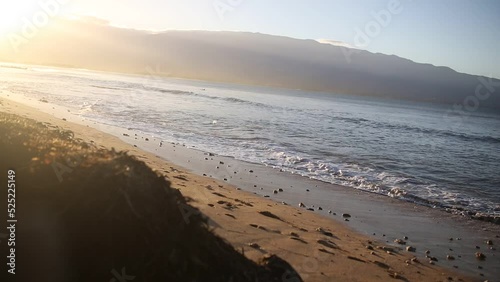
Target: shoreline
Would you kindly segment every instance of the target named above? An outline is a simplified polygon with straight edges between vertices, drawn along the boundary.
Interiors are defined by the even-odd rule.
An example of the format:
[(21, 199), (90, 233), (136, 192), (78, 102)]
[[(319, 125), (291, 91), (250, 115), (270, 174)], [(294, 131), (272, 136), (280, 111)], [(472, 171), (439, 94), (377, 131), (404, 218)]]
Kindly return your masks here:
[[(190, 145), (197, 145), (201, 150), (226, 155), (231, 155), (242, 160), (260, 164), (277, 165), (285, 170), (318, 180), (393, 197), (413, 203), (441, 209), (467, 217), (485, 221), (500, 223), (498, 199), (494, 197), (495, 185), (495, 176), (491, 166), (487, 166), (487, 160), (483, 167), (475, 167), (492, 174), (484, 175), (484, 182), (480, 182), (482, 173), (477, 170), (473, 173), (469, 168), (470, 177), (460, 178), (466, 172), (458, 173), (459, 168), (445, 162), (439, 162), (439, 169), (440, 173), (434, 174), (432, 157), (422, 159), (429, 160), (418, 166), (413, 165), (411, 160), (404, 158), (405, 154), (393, 154), (393, 150), (380, 154), (379, 150), (384, 150), (382, 146), (372, 152), (376, 157), (360, 157), (354, 153), (353, 163), (348, 158), (341, 161), (343, 153), (334, 153), (330, 156), (327, 148), (323, 146), (325, 156), (315, 152), (314, 144), (293, 149), (293, 143), (286, 142), (281, 145), (281, 141), (277, 140), (269, 143), (274, 137), (265, 138), (266, 132), (260, 132), (255, 140), (251, 138), (243, 142), (249, 142), (241, 152), (238, 148), (238, 138), (218, 139), (217, 134), (212, 136), (210, 132), (222, 127), (216, 126), (212, 129), (208, 123), (224, 116), (216, 114), (208, 120), (199, 119), (193, 125), (196, 132), (204, 134), (198, 138), (191, 134), (189, 128), (191, 124), (183, 122), (187, 117), (182, 118), (179, 123), (172, 124), (168, 122), (169, 117), (165, 115), (161, 108), (149, 105), (157, 111), (154, 116), (136, 117), (123, 116), (113, 110), (109, 114), (94, 112), (93, 108), (106, 108), (107, 103), (114, 104), (120, 100), (117, 95), (114, 100), (101, 104), (99, 96), (94, 96), (93, 90), (89, 90), (92, 96), (92, 101), (87, 101), (76, 94), (75, 98), (79, 101), (78, 105), (69, 102), (74, 98), (64, 99), (64, 91), (56, 90), (54, 99), (63, 99), (57, 103), (86, 118), (95, 120), (99, 123), (112, 124), (119, 127), (136, 129), (143, 134), (152, 134), (159, 138), (179, 142), (179, 138)], [(212, 85), (206, 95), (199, 92), (201, 85), (183, 85), (178, 82), (168, 80), (162, 81), (148, 81), (144, 80), (135, 78), (134, 82), (140, 91), (144, 88), (148, 91), (161, 92), (165, 81), (168, 85), (166, 92), (173, 91), (183, 96), (197, 96), (227, 100), (224, 96), (214, 96), (214, 89), (220, 87), (231, 89), (231, 86), (219, 85)], [(425, 148), (411, 152), (419, 159), (420, 154), (428, 154), (437, 148), (432, 147), (428, 152), (428, 141), (424, 141)], [(47, 102), (47, 97), (53, 96), (47, 91), (46, 95), (30, 94), (32, 99)], [(110, 73), (106, 80), (118, 82), (124, 79), (128, 81), (131, 77), (115, 77), (115, 73)], [(19, 71), (20, 74), (38, 76), (42, 70), (33, 71)], [(135, 93), (129, 93), (125, 95), (129, 102), (138, 97)], [(400, 162), (399, 166), (385, 170), (384, 165), (390, 167), (392, 161)], [(158, 124), (143, 124), (142, 118), (154, 120)], [(418, 106), (403, 103), (402, 108), (418, 109)], [(478, 188), (478, 192), (493, 193), (491, 198), (475, 192)], [(255, 89), (242, 89), (233, 90), (260, 93)], [(16, 92), (15, 87), (11, 90), (19, 97), (23, 97), (24, 92)], [(135, 110), (128, 112), (134, 105), (128, 105), (125, 112), (133, 114)], [(432, 112), (437, 114), (438, 109), (445, 110), (437, 106), (432, 108)], [(175, 128), (182, 123), (187, 131)], [(211, 111), (198, 103), (201, 111)], [(231, 124), (237, 131), (237, 123), (222, 121)], [(367, 144), (372, 144), (374, 140), (368, 137)], [(468, 180), (474, 181), (471, 185), (465, 185)], [(108, 120), (117, 113), (116, 120)], [(364, 146), (362, 141), (361, 146), (354, 146), (362, 150)], [(59, 74), (52, 74), (52, 70), (47, 70), (50, 76)], [(55, 73), (65, 73), (63, 68)], [(453, 157), (448, 153), (443, 153), (443, 156)], [(256, 134), (252, 128), (248, 134)], [(444, 152), (449, 151), (441, 149), (435, 153)], [(154, 119), (161, 116), (165, 121)], [(119, 87), (123, 81), (111, 88)], [(273, 93), (269, 94), (286, 95), (283, 93)], [(245, 129), (239, 134), (246, 135)], [(461, 183), (456, 181), (458, 178), (463, 179)], [(153, 95), (158, 100), (162, 96)], [(121, 109), (120, 102), (115, 105)], [(352, 100), (356, 105), (360, 101)], [(346, 138), (353, 138), (348, 133)], [(256, 129), (262, 131), (263, 126)], [(219, 147), (218, 142), (225, 145)], [(147, 83), (154, 87), (148, 88)], [(77, 76), (85, 74), (78, 72)], [(396, 146), (394, 150), (401, 150)], [(341, 152), (345, 148), (338, 148)], [(90, 83), (91, 89), (95, 86)], [(418, 129), (412, 127), (411, 131)], [(303, 142), (308, 145), (308, 140)], [(205, 142), (199, 142), (208, 138)], [(224, 148), (231, 150), (226, 152)], [(297, 96), (293, 93), (291, 97)], [(336, 152), (336, 148), (331, 152)]]
[[(444, 212), (363, 191), (310, 179), (300, 176), (282, 172), (264, 165), (245, 163), (231, 158), (218, 156), (169, 143), (159, 146), (159, 139), (126, 129), (115, 128), (87, 121), (82, 121), (80, 117), (59, 109), (49, 123), (65, 127), (72, 121), (78, 124), (69, 128), (94, 125), (93, 134), (84, 134), (79, 137), (94, 141), (98, 146), (103, 139), (109, 144), (109, 134), (122, 141), (111, 142), (118, 149), (124, 149), (148, 163), (153, 163), (157, 166), (170, 166), (170, 170), (164, 169), (165, 173), (188, 170), (196, 175), (196, 181), (220, 183), (225, 187), (228, 183), (231, 187), (228, 193), (239, 194), (246, 192), (266, 203), (265, 195), (272, 199), (277, 209), (284, 208), (277, 204), (283, 201), (287, 203), (287, 210), (291, 210), (305, 217), (311, 217), (322, 222), (330, 222), (349, 231), (354, 230), (359, 234), (349, 236), (370, 236), (368, 238), (403, 249), (410, 244), (418, 249), (416, 253), (401, 252), (406, 255), (416, 255), (426, 264), (424, 251), (428, 248), (440, 260), (435, 264), (447, 267), (451, 270), (466, 273), (482, 280), (500, 276), (494, 265), (498, 265), (498, 258), (493, 250), (487, 251), (483, 241), (487, 239), (498, 241), (498, 226), (478, 221), (470, 222)], [(201, 200), (213, 198), (213, 193), (206, 190), (200, 194), (193, 194), (180, 186), (180, 192)], [(474, 257), (476, 244), (487, 255), (487, 260), (480, 263), (484, 269), (477, 269), (478, 262)], [(38, 110), (50, 116), (50, 108), (57, 106), (36, 101)], [(451, 262), (446, 259), (446, 251), (452, 248), (457, 260)], [(392, 240), (408, 236), (407, 245), (397, 245)], [(309, 208), (313, 208), (316, 212), (311, 212), (297, 206), (301, 201)], [(24, 115), (40, 117), (40, 113), (32, 112), (25, 109)], [(207, 205), (201, 205), (199, 210), (210, 215), (213, 211), (207, 210)], [(193, 174), (183, 173), (171, 181), (179, 180), (185, 184), (182, 175), (189, 174), (189, 180)], [(342, 221), (342, 214), (351, 214), (350, 222)], [(10, 102), (3, 101), (16, 108), (29, 107)], [(479, 232), (475, 231), (478, 227), (491, 229)], [(461, 238), (462, 240), (447, 240), (450, 238)], [(272, 193), (281, 188), (284, 192)], [(165, 159), (168, 163), (162, 162), (160, 158)], [(228, 232), (223, 230), (223, 237)], [(63, 116), (68, 122), (62, 121)], [(47, 121), (47, 116), (41, 120)], [(145, 155), (142, 150), (149, 152)], [(440, 225), (437, 229), (436, 222)], [(218, 218), (216, 212), (214, 218)]]

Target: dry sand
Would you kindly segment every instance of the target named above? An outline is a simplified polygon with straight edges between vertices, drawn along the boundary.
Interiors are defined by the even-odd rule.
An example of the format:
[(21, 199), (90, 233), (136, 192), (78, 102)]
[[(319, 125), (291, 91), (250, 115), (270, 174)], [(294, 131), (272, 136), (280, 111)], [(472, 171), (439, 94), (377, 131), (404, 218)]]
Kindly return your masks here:
[(0, 111), (16, 114), (74, 132), (75, 137), (104, 148), (125, 151), (143, 161), (151, 168), (169, 179), (173, 188), (179, 189), (182, 195), (192, 200), (191, 204), (199, 209), (201, 213), (209, 218), (209, 224), (215, 233), (223, 238), (235, 248), (254, 261), (261, 259), (264, 254), (276, 254), (290, 263), (305, 281), (386, 281), (394, 279), (406, 281), (483, 281), (479, 276), (475, 278), (429, 263), (429, 259), (419, 256), (417, 261), (412, 261), (414, 254), (405, 250), (387, 246), (366, 236), (355, 232), (340, 221), (336, 221), (295, 206), (281, 204), (254, 194), (243, 191), (226, 182), (195, 174), (184, 168), (167, 162), (158, 156), (141, 150), (120, 140), (116, 137), (86, 126), (66, 121), (24, 105), (5, 99), (1, 99)]

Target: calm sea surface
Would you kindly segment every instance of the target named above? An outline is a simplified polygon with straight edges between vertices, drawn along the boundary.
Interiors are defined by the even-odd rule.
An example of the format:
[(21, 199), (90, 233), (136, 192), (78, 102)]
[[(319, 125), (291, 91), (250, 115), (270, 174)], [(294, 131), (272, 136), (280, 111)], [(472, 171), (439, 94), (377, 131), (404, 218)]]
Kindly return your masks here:
[(0, 96), (9, 92), (71, 108), (74, 114), (106, 124), (140, 130), (170, 142), (180, 142), (199, 149), (248, 161), (272, 166), (307, 177), (369, 191), (437, 207), (500, 215), (500, 112), (478, 110), (462, 120), (445, 118), (452, 105), (435, 105), (331, 94), (184, 80), (129, 76), (79, 70), (53, 69), (27, 66), (26, 68), (12, 68), (0, 67)]

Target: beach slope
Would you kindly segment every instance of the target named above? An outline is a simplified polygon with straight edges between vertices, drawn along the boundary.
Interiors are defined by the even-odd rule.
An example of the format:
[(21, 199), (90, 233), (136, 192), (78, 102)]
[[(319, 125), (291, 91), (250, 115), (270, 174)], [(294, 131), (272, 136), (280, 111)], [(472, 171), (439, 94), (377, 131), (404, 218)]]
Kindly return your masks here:
[(193, 174), (187, 169), (166, 162), (153, 154), (142, 151), (108, 134), (49, 115), (6, 99), (0, 99), (0, 127), (1, 181), (6, 184), (7, 170), (14, 170), (16, 177), (17, 218), (20, 224), (17, 232), (19, 275), (29, 278), (37, 277), (37, 281), (108, 281), (118, 276), (127, 277), (128, 281), (156, 281), (161, 278), (170, 281), (260, 281), (385, 281), (392, 279), (406, 281), (480, 281), (432, 264), (423, 258), (414, 259), (413, 253), (401, 248), (390, 247), (357, 233), (340, 223), (305, 210), (282, 204), (239, 190), (235, 187), (208, 177)]

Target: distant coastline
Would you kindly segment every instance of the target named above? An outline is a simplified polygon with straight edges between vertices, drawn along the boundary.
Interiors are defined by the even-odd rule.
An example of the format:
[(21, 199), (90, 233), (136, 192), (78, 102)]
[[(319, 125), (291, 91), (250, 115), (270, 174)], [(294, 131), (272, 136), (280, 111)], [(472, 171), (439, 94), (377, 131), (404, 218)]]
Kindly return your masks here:
[[(156, 33), (112, 27), (102, 23), (61, 20), (65, 27), (64, 31), (48, 29), (41, 30), (37, 40), (28, 41), (17, 53), (9, 47), (9, 43), (0, 40), (0, 59), (16, 62), (27, 62), (45, 65), (72, 67), (102, 71), (144, 75), (152, 77), (167, 77), (304, 90), (336, 93), (438, 103), (459, 104), (493, 108), (500, 108), (500, 97), (495, 90), (500, 84), (500, 80), (456, 72), (450, 68), (415, 62), (400, 57), (354, 49), (348, 58), (344, 55), (347, 48), (325, 44), (312, 40), (303, 40), (286, 37), (244, 32), (170, 31)], [(106, 40), (84, 38), (78, 34), (97, 33)], [(35, 55), (38, 51), (44, 54), (43, 59)], [(110, 46), (103, 42), (113, 42)], [(471, 97), (481, 98), (474, 101)], [(492, 95), (487, 95), (485, 89)]]

